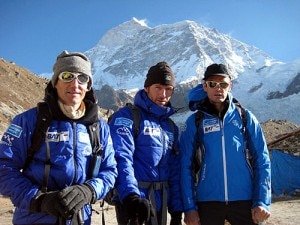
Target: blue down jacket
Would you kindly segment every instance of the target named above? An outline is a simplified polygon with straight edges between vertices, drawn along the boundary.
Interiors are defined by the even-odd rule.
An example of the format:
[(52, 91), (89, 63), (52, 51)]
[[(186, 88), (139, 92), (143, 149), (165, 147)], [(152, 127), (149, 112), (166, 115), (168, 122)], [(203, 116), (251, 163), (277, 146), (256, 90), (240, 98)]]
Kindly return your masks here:
[[(189, 92), (189, 106), (191, 110), (201, 110), (203, 113), (203, 118), (200, 124), (200, 137), (196, 136), (197, 129), (195, 122), (195, 112), (186, 120), (185, 127), (181, 134), (180, 144), (181, 146), (181, 177), (182, 193), (185, 213), (196, 209), (195, 202), (202, 201), (220, 201), (222, 202), (244, 200), (253, 200), (253, 207), (262, 206), (269, 210), (271, 199), (271, 184), (270, 161), (266, 143), (261, 126), (253, 114), (247, 110), (247, 125), (248, 139), (250, 153), (245, 148), (245, 138), (242, 129), (242, 121), (238, 111), (235, 105), (232, 101), (232, 96), (230, 92), (228, 96), (229, 107), (224, 116), (223, 120), (209, 110), (205, 105), (206, 95), (201, 84)], [(194, 186), (191, 168), (193, 164), (195, 138), (199, 138), (202, 149), (202, 159), (200, 177), (198, 183)], [(252, 167), (249, 165), (247, 158), (250, 154), (253, 159)]]
[[(115, 150), (115, 157), (117, 161), (118, 172), (117, 185), (117, 190), (121, 201), (129, 195), (134, 194), (146, 199), (148, 195), (148, 190), (137, 186), (139, 181), (150, 182), (162, 182), (167, 181), (169, 185), (168, 192), (168, 208), (169, 212), (178, 211), (183, 211), (180, 188), (180, 164), (179, 155), (174, 148), (178, 150), (178, 129), (176, 125), (175, 136), (172, 132), (172, 129), (167, 119), (170, 116), (174, 113), (171, 106), (165, 107), (158, 106), (150, 100), (144, 90), (140, 90), (136, 95), (133, 103), (141, 109), (141, 117), (140, 132), (136, 138), (134, 138), (134, 133), (132, 116), (129, 107), (124, 107), (115, 113), (110, 123), (110, 128)], [(162, 200), (161, 191), (156, 191), (155, 195), (157, 210), (161, 210)]]
[[(48, 191), (52, 191), (61, 190), (68, 186), (88, 182), (95, 190), (97, 199), (102, 199), (114, 185), (117, 174), (116, 162), (114, 158), (114, 151), (108, 125), (102, 119), (98, 120), (97, 111), (97, 106), (86, 101), (86, 116), (78, 121), (72, 121), (65, 118), (59, 110), (56, 101), (52, 101), (51, 110), (55, 112), (54, 117), (49, 128), (46, 135), (49, 142), (51, 154), (50, 157), (51, 167), (48, 182)], [(29, 213), (30, 200), (35, 196), (41, 187), (43, 181), (46, 153), (46, 145), (44, 142), (40, 149), (35, 153), (32, 161), (26, 169), (22, 171), (28, 153), (28, 149), (31, 144), (31, 137), (34, 130), (37, 119), (37, 108), (32, 108), (14, 118), (2, 138), (0, 145), (0, 193), (5, 196), (9, 196), (12, 202), (16, 207), (13, 218), (13, 224), (55, 224), (56, 217), (43, 213)], [(100, 139), (104, 150), (102, 156), (101, 166), (97, 177), (87, 180), (87, 168), (89, 167), (92, 151), (90, 140), (86, 125), (92, 120), (97, 119), (100, 124)], [(90, 218), (92, 213), (90, 205), (85, 205), (84, 210), (85, 224), (90, 224)]]

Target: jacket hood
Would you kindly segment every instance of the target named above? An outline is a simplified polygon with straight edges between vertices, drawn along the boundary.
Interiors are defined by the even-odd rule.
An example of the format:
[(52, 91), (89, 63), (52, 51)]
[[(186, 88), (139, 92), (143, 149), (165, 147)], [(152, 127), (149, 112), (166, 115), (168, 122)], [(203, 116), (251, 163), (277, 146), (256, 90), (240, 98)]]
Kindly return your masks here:
[(188, 101), (189, 107), (191, 111), (195, 111), (198, 109), (199, 103), (200, 105), (203, 101), (203, 100), (207, 98), (207, 93), (204, 91), (203, 86), (204, 85), (200, 84), (190, 90), (188, 94)]

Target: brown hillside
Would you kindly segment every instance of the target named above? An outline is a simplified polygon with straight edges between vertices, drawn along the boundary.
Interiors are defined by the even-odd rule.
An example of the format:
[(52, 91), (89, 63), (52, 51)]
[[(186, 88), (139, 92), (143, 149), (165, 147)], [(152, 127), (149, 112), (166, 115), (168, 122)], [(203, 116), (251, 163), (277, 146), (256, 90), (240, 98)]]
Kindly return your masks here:
[(34, 74), (28, 70), (22, 67), (16, 65), (3, 59), (0, 59), (0, 80), (1, 78), (0, 87), (0, 134), (2, 135), (8, 124), (14, 115), (32, 107), (38, 102), (43, 99), (44, 94), (44, 90), (48, 81)]

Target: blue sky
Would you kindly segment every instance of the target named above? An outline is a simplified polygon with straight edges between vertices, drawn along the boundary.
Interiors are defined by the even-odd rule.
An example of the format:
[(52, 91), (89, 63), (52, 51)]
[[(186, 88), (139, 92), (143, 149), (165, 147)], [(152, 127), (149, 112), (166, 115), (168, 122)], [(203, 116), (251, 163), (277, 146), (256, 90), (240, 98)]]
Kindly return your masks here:
[(0, 0), (0, 57), (26, 68), (35, 73), (52, 72), (52, 66), (58, 54), (65, 49), (72, 51), (85, 51), (95, 46), (103, 35), (110, 29), (135, 17), (140, 20), (146, 20), (148, 26), (153, 27), (162, 24), (170, 24), (184, 20), (191, 20), (211, 28), (215, 28), (220, 32), (228, 34), (243, 42), (257, 47), (276, 59), (287, 62), (300, 58), (300, 1), (296, 0), (176, 0)]

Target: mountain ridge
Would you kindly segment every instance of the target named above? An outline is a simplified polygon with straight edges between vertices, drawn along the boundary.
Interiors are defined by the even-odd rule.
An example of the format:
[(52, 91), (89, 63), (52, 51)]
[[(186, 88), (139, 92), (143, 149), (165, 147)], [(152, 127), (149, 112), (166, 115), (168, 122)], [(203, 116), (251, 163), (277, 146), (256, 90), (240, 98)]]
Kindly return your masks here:
[[(166, 61), (170, 63), (179, 83), (189, 80), (201, 78), (204, 71), (207, 66), (215, 62), (221, 62), (228, 65), (234, 78), (236, 78), (238, 73), (245, 71), (245, 68), (253, 67), (255, 65), (257, 69), (266, 65), (275, 60), (256, 47), (248, 45), (219, 32), (215, 29), (207, 28), (192, 21), (186, 20), (171, 24), (164, 24), (151, 28), (147, 26), (143, 26), (136, 22), (135, 18), (107, 31), (100, 40), (97, 45), (85, 52), (89, 57), (93, 63), (93, 69), (95, 77), (95, 85), (96, 89), (100, 89), (104, 84), (109, 84), (115, 89), (128, 89), (141, 88), (140, 84), (149, 67), (155, 64), (159, 61)], [(253, 56), (260, 57), (258, 62), (253, 62)], [(135, 32), (127, 32), (128, 27)]]
[[(300, 60), (289, 63), (280, 62), (254, 46), (249, 45), (233, 38), (226, 34), (219, 33), (216, 29), (207, 27), (188, 20), (180, 21), (173, 24), (164, 24), (151, 28), (134, 18), (110, 30), (102, 37), (97, 45), (85, 52), (92, 60), (95, 88), (101, 90), (102, 86), (109, 85), (117, 92), (121, 90), (129, 92), (133, 90), (142, 89), (147, 72), (150, 67), (160, 61), (167, 61), (171, 66), (176, 76), (177, 86), (175, 90), (180, 92), (176, 99), (172, 98), (175, 103), (184, 103), (174, 106), (184, 107), (185, 112), (177, 116), (178, 122), (183, 123), (183, 119), (188, 115), (188, 101), (186, 92), (193, 87), (189, 84), (194, 81), (194, 86), (201, 82), (206, 67), (213, 63), (222, 63), (227, 65), (233, 77), (233, 94), (262, 121), (270, 119), (286, 119), (300, 124), (300, 119), (297, 106), (300, 101), (300, 82), (297, 78), (300, 71)], [(107, 35), (122, 38), (113, 45), (115, 39), (111, 38), (109, 45), (105, 46)]]
[[(188, 113), (188, 104), (187, 93), (189, 89), (201, 82), (206, 67), (213, 63), (222, 63), (227, 65), (233, 77), (233, 95), (256, 115), (260, 121), (266, 121), (270, 119), (279, 119), (290, 120), (300, 125), (299, 107), (300, 97), (300, 82), (298, 77), (300, 72), (300, 59), (288, 63), (280, 62), (254, 46), (249, 45), (220, 32), (214, 28), (209, 28), (190, 20), (179, 21), (173, 24), (166, 24), (150, 27), (142, 21), (134, 18), (107, 31), (95, 46), (85, 52), (91, 60), (94, 77), (94, 89), (100, 92), (99, 97), (103, 96), (102, 86), (110, 85), (117, 93), (110, 96), (118, 99), (118, 105), (109, 96), (101, 101), (107, 107), (117, 109), (124, 103), (117, 95), (128, 95), (125, 99), (132, 98), (137, 89), (142, 89), (147, 72), (150, 67), (160, 61), (167, 61), (171, 66), (176, 76), (177, 84), (175, 91), (180, 91), (173, 100), (176, 107), (184, 107), (185, 112), (177, 117), (181, 123)], [(109, 101), (115, 105), (110, 105)]]

